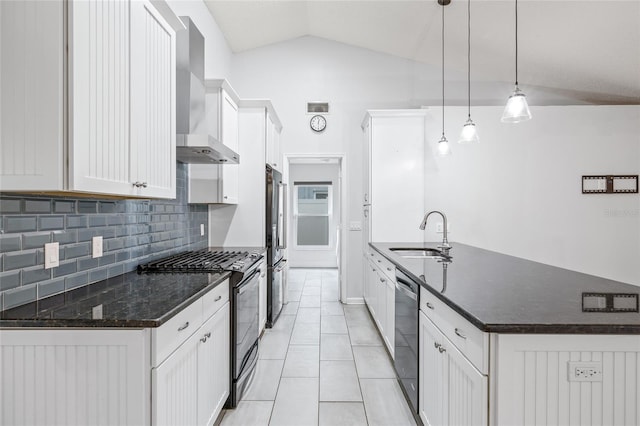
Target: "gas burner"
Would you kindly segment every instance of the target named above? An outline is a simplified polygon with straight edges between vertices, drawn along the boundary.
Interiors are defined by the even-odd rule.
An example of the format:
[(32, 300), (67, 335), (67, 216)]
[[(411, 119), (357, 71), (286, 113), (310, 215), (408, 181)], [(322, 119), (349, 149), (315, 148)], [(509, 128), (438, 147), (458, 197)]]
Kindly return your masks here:
[(260, 253), (251, 253), (235, 251), (210, 251), (204, 248), (204, 250), (184, 252), (144, 264), (139, 265), (137, 269), (139, 273), (156, 272), (220, 273), (226, 271), (242, 271), (246, 266), (250, 266), (260, 257)]

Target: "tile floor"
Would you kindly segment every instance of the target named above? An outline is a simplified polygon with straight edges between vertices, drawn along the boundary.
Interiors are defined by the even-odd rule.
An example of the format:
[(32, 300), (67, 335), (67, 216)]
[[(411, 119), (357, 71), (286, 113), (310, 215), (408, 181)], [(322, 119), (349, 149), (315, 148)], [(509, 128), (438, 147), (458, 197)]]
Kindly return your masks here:
[(266, 330), (262, 338), (256, 376), (252, 385), (236, 409), (226, 411), (221, 426), (302, 425), (336, 426), (347, 425), (416, 425), (395, 377), (393, 366), (380, 337), (364, 305), (343, 305), (339, 302), (337, 270), (323, 269), (290, 269), (287, 302), (274, 328)]

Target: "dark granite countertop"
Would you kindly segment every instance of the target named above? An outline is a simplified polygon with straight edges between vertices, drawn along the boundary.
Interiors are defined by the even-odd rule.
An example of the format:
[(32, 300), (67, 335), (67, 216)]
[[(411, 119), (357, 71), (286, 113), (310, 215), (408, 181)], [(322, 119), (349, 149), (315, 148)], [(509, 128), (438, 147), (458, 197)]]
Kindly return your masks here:
[[(125, 327), (134, 328), (158, 327), (229, 277), (229, 272), (218, 274), (196, 273), (185, 274), (157, 273), (141, 274), (131, 272), (8, 310), (0, 312), (0, 327)], [(102, 304), (102, 319), (92, 319), (92, 308)]]
[(370, 243), (373, 248), (457, 312), (483, 331), (501, 333), (609, 334), (640, 334), (640, 313), (634, 312), (603, 313), (582, 311), (582, 292), (620, 293), (640, 293), (640, 287), (599, 277), (560, 268), (458, 243), (452, 243), (451, 255), (453, 260), (447, 267), (446, 286), (443, 290), (443, 265), (432, 259), (403, 259), (388, 249), (398, 247), (436, 247), (439, 243), (399, 243)]

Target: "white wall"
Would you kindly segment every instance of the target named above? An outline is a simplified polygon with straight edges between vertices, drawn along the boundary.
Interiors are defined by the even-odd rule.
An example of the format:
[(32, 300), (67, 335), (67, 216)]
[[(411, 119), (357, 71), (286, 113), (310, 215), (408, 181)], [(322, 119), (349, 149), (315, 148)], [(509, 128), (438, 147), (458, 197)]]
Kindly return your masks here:
[(288, 251), (289, 263), (291, 267), (326, 267), (333, 268), (337, 267), (336, 242), (337, 236), (336, 231), (336, 227), (340, 222), (340, 195), (339, 166), (336, 164), (291, 164), (289, 168), (289, 187), (290, 193), (289, 198), (292, 204), (295, 199), (294, 194), (296, 188), (293, 182), (317, 182), (321, 181), (332, 182), (332, 219), (329, 225), (330, 231), (330, 246), (325, 249), (316, 249), (312, 250), (303, 248), (301, 249), (296, 246), (296, 239), (295, 222), (293, 216), (294, 207), (291, 203), (289, 210), (289, 221), (291, 228)]
[[(428, 156), (426, 167), (426, 209), (443, 209), (451, 223), (449, 239), (541, 262), (629, 283), (640, 286), (640, 194), (581, 194), (581, 175), (605, 174), (640, 174), (640, 106), (550, 106), (532, 108), (533, 120), (514, 125), (500, 123), (502, 107), (473, 107), (472, 117), (478, 127), (481, 143), (474, 146), (452, 143), (453, 155), (447, 159)], [(466, 108), (446, 107), (446, 136), (455, 143), (466, 117)], [(435, 107), (430, 122), (428, 140), (437, 141), (441, 132), (441, 108)], [(433, 233), (436, 221), (428, 227), (427, 241), (439, 241), (442, 235)], [(436, 149), (434, 141), (429, 149)]]
[(209, 79), (222, 78), (228, 78), (230, 75), (231, 59), (232, 53), (219, 27), (211, 15), (208, 9), (202, 0), (167, 0), (168, 4), (177, 16), (189, 16), (205, 38), (205, 78)]

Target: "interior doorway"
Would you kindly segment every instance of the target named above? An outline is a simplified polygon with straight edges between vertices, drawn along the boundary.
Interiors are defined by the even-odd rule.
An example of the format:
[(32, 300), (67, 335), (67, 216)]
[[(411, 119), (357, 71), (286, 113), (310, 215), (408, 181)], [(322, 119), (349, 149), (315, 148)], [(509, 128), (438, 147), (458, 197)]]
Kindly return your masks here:
[(288, 225), (287, 258), (291, 268), (334, 268), (338, 270), (340, 299), (344, 301), (344, 288), (345, 264), (343, 260), (344, 234), (343, 230), (345, 205), (345, 163), (343, 154), (328, 155), (308, 154), (287, 154), (285, 158), (284, 178), (288, 185), (288, 194), (287, 221)]

